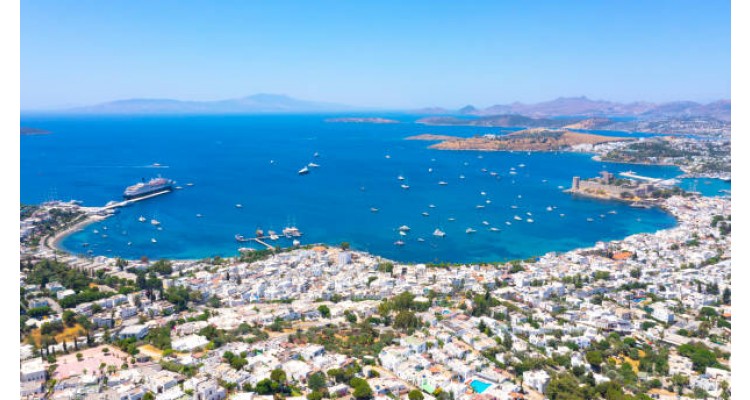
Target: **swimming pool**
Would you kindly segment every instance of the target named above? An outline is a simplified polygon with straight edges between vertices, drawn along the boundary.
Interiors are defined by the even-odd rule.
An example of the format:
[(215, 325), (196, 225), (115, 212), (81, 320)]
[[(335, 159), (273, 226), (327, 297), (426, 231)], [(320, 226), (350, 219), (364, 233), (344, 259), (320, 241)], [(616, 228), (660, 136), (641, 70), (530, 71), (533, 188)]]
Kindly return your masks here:
[(483, 393), (486, 390), (491, 386), (493, 386), (491, 384), (477, 379), (473, 379), (470, 385), (475, 392), (479, 394)]

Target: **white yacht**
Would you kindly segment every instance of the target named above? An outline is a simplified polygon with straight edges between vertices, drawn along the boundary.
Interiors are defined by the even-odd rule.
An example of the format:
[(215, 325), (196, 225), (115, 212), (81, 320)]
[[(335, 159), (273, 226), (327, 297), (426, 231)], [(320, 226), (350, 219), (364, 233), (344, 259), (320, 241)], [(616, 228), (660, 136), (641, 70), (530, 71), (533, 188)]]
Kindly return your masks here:
[(519, 216), (515, 215), (514, 218), (516, 220), (520, 221), (523, 219)]
[(138, 219), (139, 222), (145, 222), (146, 220), (146, 218), (142, 216), (141, 215)]
[(443, 237), (447, 234), (439, 229), (435, 229), (435, 231), (433, 233), (434, 236)]
[(490, 229), (489, 227), (490, 231), (495, 232), (499, 232), (500, 230), (500, 229), (495, 227), (491, 227)]
[(528, 223), (533, 223), (534, 221), (533, 219), (529, 218), (526, 220)]
[(448, 183), (444, 181), (440, 181), (439, 183), (438, 181), (438, 184), (443, 186), (448, 184)]
[(467, 228), (465, 232), (468, 234), (471, 234), (476, 232), (476, 230), (472, 228)]
[(154, 219), (153, 219), (149, 222), (153, 225), (156, 226), (160, 225), (160, 222), (158, 220)]
[(400, 175), (396, 178), (401, 181), (406, 180), (404, 179), (406, 178), (401, 175)]
[(151, 238), (151, 242), (153, 243), (157, 243), (156, 239), (155, 238)]
[(408, 190), (410, 187), (409, 185), (403, 184), (401, 186), (402, 189)]
[(399, 226), (399, 231), (402, 231), (407, 232), (411, 230), (409, 226), (405, 225), (404, 225), (400, 227)]
[(309, 173), (309, 170), (307, 166), (304, 167), (298, 171), (299, 176), (300, 175), (304, 175)]

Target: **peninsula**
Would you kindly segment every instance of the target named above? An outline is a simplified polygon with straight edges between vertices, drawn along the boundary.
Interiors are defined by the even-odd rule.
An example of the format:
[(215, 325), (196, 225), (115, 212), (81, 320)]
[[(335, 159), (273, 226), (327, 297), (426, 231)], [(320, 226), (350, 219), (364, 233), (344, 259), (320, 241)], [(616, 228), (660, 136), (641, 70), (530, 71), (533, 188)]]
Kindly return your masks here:
[(597, 135), (573, 132), (567, 130), (549, 129), (526, 129), (506, 135), (486, 135), (468, 138), (439, 135), (421, 135), (409, 137), (406, 140), (441, 140), (441, 142), (431, 145), (430, 148), (442, 150), (470, 150), (493, 151), (555, 151), (572, 149), (577, 146), (590, 146), (605, 143), (630, 141), (634, 138)]

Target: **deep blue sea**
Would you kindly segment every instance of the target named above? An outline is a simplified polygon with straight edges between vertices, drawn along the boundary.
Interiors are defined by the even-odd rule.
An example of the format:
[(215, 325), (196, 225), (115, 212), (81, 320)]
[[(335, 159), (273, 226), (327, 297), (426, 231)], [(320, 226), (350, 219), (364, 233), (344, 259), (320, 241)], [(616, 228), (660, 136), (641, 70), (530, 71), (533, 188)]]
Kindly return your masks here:
[[(25, 203), (37, 203), (52, 199), (78, 199), (91, 206), (100, 206), (112, 200), (121, 200), (124, 187), (158, 175), (176, 180), (183, 189), (122, 208), (118, 214), (66, 238), (61, 245), (70, 252), (133, 258), (195, 258), (236, 255), (239, 247), (253, 247), (248, 243), (236, 243), (235, 234), (252, 236), (257, 228), (280, 232), (286, 226), (297, 226), (303, 233), (302, 244), (350, 242), (351, 247), (405, 262), (465, 262), (509, 260), (593, 245), (598, 241), (618, 239), (639, 232), (651, 232), (676, 225), (674, 218), (658, 210), (635, 209), (619, 203), (571, 197), (558, 187), (569, 187), (572, 176), (590, 177), (605, 169), (615, 173), (627, 170), (654, 177), (672, 177), (680, 174), (678, 168), (597, 163), (587, 154), (506, 152), (448, 152), (427, 149), (430, 142), (403, 140), (408, 136), (426, 133), (465, 135), (509, 132), (496, 128), (456, 127), (428, 127), (413, 123), (417, 116), (379, 114), (405, 123), (386, 124), (326, 123), (332, 115), (180, 116), (103, 117), (22, 115), (22, 125), (52, 131), (51, 135), (21, 136), (21, 200)], [(719, 181), (698, 180), (698, 188), (716, 194), (730, 185)], [(312, 161), (320, 166), (302, 177), (296, 172)], [(139, 216), (160, 221), (162, 229), (138, 221)], [(412, 228), (405, 237), (400, 236), (397, 229), (404, 224)], [(448, 234), (442, 238), (431, 235), (437, 227)], [(287, 247), (291, 242), (283, 238), (271, 244)], [(404, 246), (393, 244), (402, 239)], [(467, 235), (467, 228), (477, 231)]]

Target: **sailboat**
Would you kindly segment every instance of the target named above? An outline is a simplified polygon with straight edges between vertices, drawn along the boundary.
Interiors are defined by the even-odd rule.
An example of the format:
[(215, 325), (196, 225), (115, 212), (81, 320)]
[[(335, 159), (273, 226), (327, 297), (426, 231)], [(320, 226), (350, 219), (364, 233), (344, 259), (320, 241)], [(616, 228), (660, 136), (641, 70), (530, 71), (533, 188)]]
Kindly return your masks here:
[(139, 222), (145, 222), (146, 220), (146, 218), (145, 217), (141, 215), (138, 219)]

